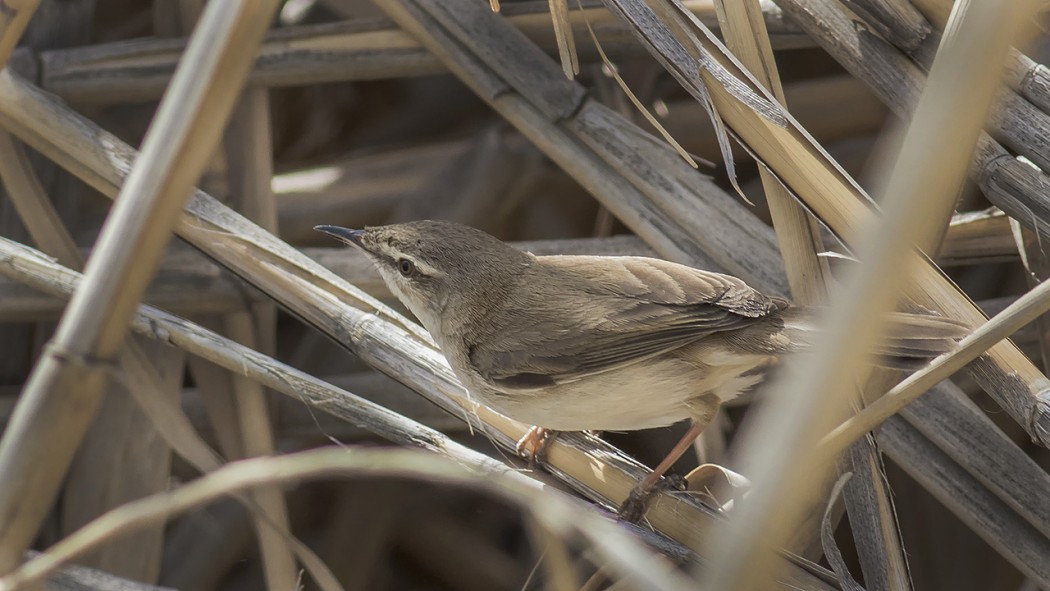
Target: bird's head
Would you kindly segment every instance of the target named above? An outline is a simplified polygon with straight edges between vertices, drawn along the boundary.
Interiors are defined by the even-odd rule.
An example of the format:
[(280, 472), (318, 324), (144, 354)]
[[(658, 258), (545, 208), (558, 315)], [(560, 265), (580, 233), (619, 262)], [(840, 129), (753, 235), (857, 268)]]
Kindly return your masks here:
[(463, 311), (488, 305), (488, 300), (517, 276), (529, 263), (531, 256), (508, 245), (480, 230), (450, 222), (426, 220), (354, 230), (335, 226), (321, 225), (314, 228), (361, 249), (373, 261), (389, 289), (432, 332), (442, 313), (451, 307)]

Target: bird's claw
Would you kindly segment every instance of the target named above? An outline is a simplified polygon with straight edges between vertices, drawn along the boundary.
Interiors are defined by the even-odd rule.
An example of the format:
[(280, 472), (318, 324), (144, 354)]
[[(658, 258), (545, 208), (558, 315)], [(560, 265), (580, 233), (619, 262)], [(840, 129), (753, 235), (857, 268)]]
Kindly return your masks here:
[(526, 433), (516, 444), (516, 450), (520, 457), (527, 458), (529, 467), (532, 468), (537, 460), (542, 458), (543, 454), (553, 438), (554, 438), (558, 432), (533, 425)]
[(633, 488), (627, 498), (620, 506), (617, 513), (619, 519), (629, 523), (638, 524), (646, 512), (648, 504), (654, 494), (661, 491), (680, 490), (685, 490), (685, 479), (678, 475), (669, 475), (662, 478), (651, 485), (643, 481)]

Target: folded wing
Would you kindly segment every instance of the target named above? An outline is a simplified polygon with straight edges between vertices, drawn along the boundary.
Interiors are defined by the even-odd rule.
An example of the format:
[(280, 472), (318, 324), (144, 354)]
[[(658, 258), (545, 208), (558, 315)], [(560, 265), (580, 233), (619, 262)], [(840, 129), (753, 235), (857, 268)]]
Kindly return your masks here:
[[(548, 268), (541, 274), (524, 274), (521, 281), (539, 280), (559, 285), (559, 290), (535, 289), (536, 300), (524, 304), (532, 306), (532, 324), (527, 327), (502, 327), (502, 334), (487, 335), (485, 348), (470, 349), (470, 359), (488, 381), (506, 390), (529, 390), (573, 381), (586, 376), (630, 365), (692, 343), (711, 334), (744, 328), (759, 318), (774, 315), (787, 307), (786, 301), (765, 296), (736, 278), (654, 259), (638, 257), (609, 257), (603, 258), (563, 256), (536, 259)], [(582, 300), (570, 294), (586, 295), (591, 306), (584, 310), (572, 304)], [(534, 314), (539, 310), (547, 310), (547, 314)]]

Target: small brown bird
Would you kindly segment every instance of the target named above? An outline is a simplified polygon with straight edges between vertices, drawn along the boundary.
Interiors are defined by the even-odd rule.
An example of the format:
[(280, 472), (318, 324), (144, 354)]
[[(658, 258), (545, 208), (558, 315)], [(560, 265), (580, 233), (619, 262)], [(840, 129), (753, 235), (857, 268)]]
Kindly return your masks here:
[[(804, 346), (813, 335), (812, 311), (760, 293), (737, 278), (652, 258), (624, 256), (538, 256), (519, 250), (479, 230), (449, 222), (421, 221), (355, 230), (326, 225), (315, 228), (362, 249), (373, 260), (388, 287), (435, 338), (457, 376), (478, 401), (516, 420), (556, 431), (633, 430), (664, 426), (686, 419), (694, 421), (688, 434), (654, 473), (635, 490), (639, 495), (647, 492), (712, 419), (721, 404), (756, 386), (779, 356)], [(894, 339), (882, 352), (889, 365), (907, 365), (948, 350), (962, 331), (962, 326), (938, 317), (897, 313), (889, 318)], [(537, 430), (523, 444), (539, 445)]]

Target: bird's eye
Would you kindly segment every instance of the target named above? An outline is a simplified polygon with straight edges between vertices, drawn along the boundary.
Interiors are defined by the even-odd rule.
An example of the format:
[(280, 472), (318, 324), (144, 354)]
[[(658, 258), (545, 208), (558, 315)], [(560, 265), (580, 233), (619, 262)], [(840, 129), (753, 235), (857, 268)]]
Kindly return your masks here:
[(414, 263), (410, 260), (405, 258), (401, 258), (398, 262), (398, 268), (401, 274), (407, 277), (413, 275), (415, 271), (415, 267)]

